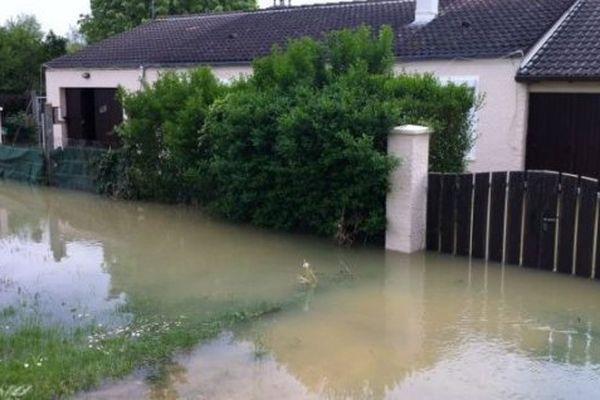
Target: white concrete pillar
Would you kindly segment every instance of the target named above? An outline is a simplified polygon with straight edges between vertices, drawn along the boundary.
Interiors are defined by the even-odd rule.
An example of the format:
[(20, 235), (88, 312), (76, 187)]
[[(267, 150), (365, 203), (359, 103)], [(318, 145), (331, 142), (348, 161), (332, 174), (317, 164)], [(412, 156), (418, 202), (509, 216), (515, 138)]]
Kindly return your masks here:
[(430, 135), (433, 131), (428, 127), (412, 125), (404, 125), (393, 129), (388, 136), (388, 153), (401, 159), (401, 164), (393, 173), (391, 177), (391, 189), (387, 196), (386, 205), (387, 226), (386, 231), (386, 249), (406, 253), (412, 253), (425, 249), (426, 225), (427, 192), (429, 149)]

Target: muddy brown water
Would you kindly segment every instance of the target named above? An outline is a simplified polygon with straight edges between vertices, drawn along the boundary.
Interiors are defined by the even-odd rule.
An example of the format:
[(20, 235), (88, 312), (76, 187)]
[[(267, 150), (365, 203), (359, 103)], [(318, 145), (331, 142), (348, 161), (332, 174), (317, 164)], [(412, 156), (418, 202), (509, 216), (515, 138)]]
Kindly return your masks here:
[(219, 222), (192, 209), (144, 203), (114, 201), (87, 194), (0, 182), (0, 309), (18, 309), (18, 316), (4, 315), (8, 329), (29, 313), (49, 324), (75, 325), (91, 321), (121, 326), (131, 318), (131, 303), (148, 303), (150, 312), (187, 315), (197, 318), (223, 305), (285, 300), (299, 294), (297, 276), (305, 259), (324, 278), (337, 283), (302, 294), (302, 303), (233, 330), (178, 356), (162, 368), (164, 377), (158, 382), (149, 381), (142, 371), (120, 381), (108, 382), (80, 399), (516, 399), (578, 399), (597, 398), (600, 385), (600, 284), (594, 281), (428, 253), (406, 256), (372, 248), (340, 249), (323, 239), (279, 233)]

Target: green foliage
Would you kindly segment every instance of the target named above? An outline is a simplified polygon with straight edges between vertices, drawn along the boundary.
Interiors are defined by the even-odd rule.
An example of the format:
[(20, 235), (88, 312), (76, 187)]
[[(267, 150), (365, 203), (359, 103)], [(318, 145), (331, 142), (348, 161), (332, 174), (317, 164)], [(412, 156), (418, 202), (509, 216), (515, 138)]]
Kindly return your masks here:
[(280, 306), (276, 304), (257, 304), (248, 306), (234, 305), (231, 309), (209, 315), (199, 320), (159, 317), (137, 317), (127, 326), (111, 330), (95, 325), (85, 326), (72, 329), (44, 326), (35, 321), (18, 326), (10, 332), (3, 328), (0, 332), (0, 388), (6, 389), (8, 384), (25, 389), (23, 399), (48, 399), (69, 398), (79, 391), (91, 389), (105, 379), (124, 377), (138, 368), (159, 366), (172, 358), (177, 350), (188, 350), (198, 343), (212, 339), (225, 329), (230, 329), (236, 325), (258, 319), (267, 314), (278, 311)]
[(221, 97), (226, 89), (217, 81), (208, 68), (201, 68), (186, 74), (166, 73), (153, 85), (144, 87), (141, 91), (129, 94), (121, 90), (121, 99), (128, 116), (128, 122), (122, 125), (119, 132), (124, 143), (126, 156), (131, 166), (128, 176), (136, 189), (138, 197), (168, 201), (189, 201), (195, 181), (187, 178), (195, 174), (197, 160), (204, 158), (203, 149), (199, 146), (204, 119), (210, 106), (216, 98)]
[(8, 114), (6, 118), (3, 121), (3, 129), (5, 132), (5, 143), (17, 144), (30, 143), (35, 143), (37, 139), (37, 130), (33, 116), (29, 115), (22, 111), (14, 113)]
[(330, 34), (322, 45), (309, 39), (291, 42), (286, 52), (278, 51), (254, 63), (255, 75), (214, 106), (205, 127), (211, 158), (208, 168), (213, 194), (208, 204), (227, 218), (285, 230), (308, 232), (337, 237), (340, 242), (351, 242), (359, 238), (371, 238), (380, 234), (385, 226), (385, 196), (388, 189), (388, 176), (397, 162), (385, 154), (387, 133), (399, 117), (393, 101), (381, 95), (386, 81), (392, 78), (390, 67), (391, 53), (391, 31), (385, 28), (378, 37), (373, 37), (369, 29), (363, 28), (355, 32), (343, 31)]
[(22, 16), (14, 20), (9, 20), (5, 25), (0, 27), (0, 93), (14, 93), (21, 94), (33, 89), (38, 89), (40, 81), (40, 68), (43, 63), (66, 52), (66, 40), (50, 32), (45, 37), (37, 20), (31, 16)]
[[(307, 38), (290, 42), (285, 50), (274, 48), (271, 54), (253, 62), (254, 74), (225, 87), (219, 84), (207, 68), (184, 75), (166, 74), (154, 84), (137, 93), (122, 95), (128, 119), (119, 129), (125, 146), (121, 156), (131, 163), (127, 174), (116, 174), (105, 167), (104, 180), (111, 189), (111, 176), (128, 176), (127, 193), (143, 198), (176, 201), (196, 202), (216, 213), (233, 220), (290, 231), (307, 232), (333, 237), (342, 243), (381, 238), (385, 227), (385, 197), (389, 187), (389, 176), (400, 161), (387, 155), (387, 134), (393, 126), (405, 123), (422, 123), (436, 128), (432, 143), (431, 168), (443, 172), (464, 170), (465, 155), (471, 147), (469, 115), (475, 100), (472, 91), (463, 86), (443, 85), (429, 75), (393, 75), (393, 32), (386, 27), (375, 36), (368, 27), (353, 31), (346, 30), (328, 34), (321, 43)], [(113, 160), (105, 165), (121, 165)]]
[(471, 132), (473, 108), (478, 105), (473, 90), (463, 85), (448, 84), (443, 86), (433, 75), (401, 75), (389, 81), (386, 87), (387, 95), (399, 100), (399, 124), (422, 124), (433, 128), (434, 132), (431, 138), (429, 166), (430, 171), (459, 173), (464, 171), (466, 167), (466, 156), (474, 144)]
[(131, 175), (132, 167), (130, 160), (126, 151), (122, 150), (115, 150), (109, 149), (105, 154), (101, 156), (93, 167), (96, 172), (95, 176), (97, 192), (101, 194), (104, 194), (123, 199), (133, 199), (138, 197)]
[(197, 13), (209, 11), (224, 11), (256, 8), (256, 0), (91, 0), (91, 14), (83, 16), (79, 23), (81, 31), (90, 44), (133, 28), (144, 22), (157, 16), (166, 15)]

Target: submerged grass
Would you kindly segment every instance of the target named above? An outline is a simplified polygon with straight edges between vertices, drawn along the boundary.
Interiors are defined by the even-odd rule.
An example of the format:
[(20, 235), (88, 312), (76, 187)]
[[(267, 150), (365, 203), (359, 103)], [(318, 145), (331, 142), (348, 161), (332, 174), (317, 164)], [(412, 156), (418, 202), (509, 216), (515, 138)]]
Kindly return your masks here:
[[(105, 379), (124, 377), (140, 368), (158, 369), (155, 377), (161, 377), (160, 368), (168, 366), (175, 352), (188, 349), (240, 324), (289, 308), (300, 307), (307, 310), (316, 290), (326, 290), (343, 282), (350, 282), (355, 278), (344, 270), (329, 276), (318, 273), (305, 261), (300, 278), (300, 290), (278, 302), (241, 303), (235, 300), (213, 302), (208, 298), (187, 299), (163, 309), (160, 301), (139, 294), (129, 297), (127, 303), (118, 307), (117, 312), (122, 316), (131, 316), (130, 322), (119, 327), (108, 327), (95, 323), (74, 327), (49, 326), (36, 319), (22, 320), (10, 327), (18, 311), (12, 307), (0, 311), (0, 399), (61, 399), (92, 388)], [(265, 357), (267, 350), (262, 341), (257, 340), (256, 358)], [(175, 311), (185, 314), (173, 317)]]
[(18, 397), (7, 394), (9, 390), (21, 389), (19, 398), (42, 399), (64, 398), (97, 385), (102, 379), (123, 377), (138, 368), (166, 362), (178, 350), (190, 348), (200, 342), (214, 337), (222, 331), (238, 323), (251, 320), (278, 310), (281, 306), (272, 304), (261, 304), (240, 310), (223, 312), (202, 321), (196, 321), (181, 317), (169, 320), (163, 318), (139, 319), (124, 327), (113, 329), (107, 329), (97, 325), (75, 328), (71, 330), (55, 327), (45, 327), (39, 323), (29, 322), (8, 333), (0, 333), (0, 399)]

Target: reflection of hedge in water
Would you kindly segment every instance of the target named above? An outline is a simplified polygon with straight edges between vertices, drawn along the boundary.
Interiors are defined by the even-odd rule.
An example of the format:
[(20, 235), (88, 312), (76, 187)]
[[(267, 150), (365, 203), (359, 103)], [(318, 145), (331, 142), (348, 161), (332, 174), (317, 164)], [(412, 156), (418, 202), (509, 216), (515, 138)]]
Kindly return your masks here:
[(18, 187), (23, 191), (23, 196), (30, 196), (29, 201), (20, 195), (14, 196), (14, 191), (6, 191), (0, 190), (0, 240), (6, 237), (12, 236), (16, 236), (40, 243), (43, 231), (43, 221), (39, 214), (32, 212), (32, 208), (35, 209), (43, 206), (40, 197), (36, 195), (36, 188), (23, 185)]

